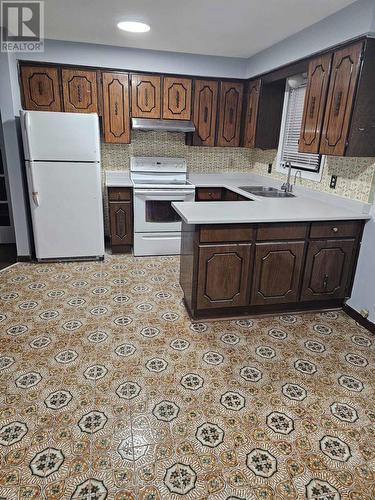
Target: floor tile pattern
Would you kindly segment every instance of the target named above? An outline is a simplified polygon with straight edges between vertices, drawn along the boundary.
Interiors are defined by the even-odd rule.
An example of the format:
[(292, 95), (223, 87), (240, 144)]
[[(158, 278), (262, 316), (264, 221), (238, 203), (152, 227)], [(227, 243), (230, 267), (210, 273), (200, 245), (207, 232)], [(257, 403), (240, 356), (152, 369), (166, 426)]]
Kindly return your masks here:
[(149, 500), (154, 499), (227, 500), (254, 499), (365, 500), (375, 499), (375, 464), (374, 337), (342, 312), (313, 313), (227, 321), (191, 322), (182, 304), (182, 293), (178, 283), (179, 262), (177, 257), (138, 258), (108, 255), (103, 263), (20, 264), (0, 272), (0, 499), (11, 499)]

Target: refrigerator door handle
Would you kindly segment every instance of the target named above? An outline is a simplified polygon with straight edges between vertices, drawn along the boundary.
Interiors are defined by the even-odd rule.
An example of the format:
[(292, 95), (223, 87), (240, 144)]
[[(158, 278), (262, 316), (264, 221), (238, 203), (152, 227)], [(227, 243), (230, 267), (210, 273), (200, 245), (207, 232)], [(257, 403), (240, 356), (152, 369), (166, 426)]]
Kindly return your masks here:
[(38, 192), (35, 186), (35, 181), (33, 167), (32, 163), (28, 163), (30, 175), (29, 177), (30, 179), (31, 194), (34, 204), (38, 207), (40, 206), (39, 191)]
[(40, 206), (39, 197), (39, 193), (34, 191), (32, 193), (32, 198), (34, 202), (34, 204), (38, 207)]
[(25, 155), (27, 159), (31, 160), (31, 153), (30, 140), (31, 124), (30, 115), (27, 111), (22, 113), (23, 122), (24, 140)]

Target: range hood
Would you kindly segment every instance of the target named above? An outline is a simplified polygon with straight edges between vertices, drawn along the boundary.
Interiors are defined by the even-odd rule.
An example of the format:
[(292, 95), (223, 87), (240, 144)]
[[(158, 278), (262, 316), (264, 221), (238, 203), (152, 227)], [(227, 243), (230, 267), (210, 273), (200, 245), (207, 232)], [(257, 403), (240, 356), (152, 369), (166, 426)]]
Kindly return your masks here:
[(158, 119), (136, 118), (132, 118), (132, 127), (134, 130), (153, 131), (151, 130), (158, 131), (179, 132), (183, 133), (190, 132), (195, 132), (195, 127), (192, 121), (188, 120), (170, 120)]

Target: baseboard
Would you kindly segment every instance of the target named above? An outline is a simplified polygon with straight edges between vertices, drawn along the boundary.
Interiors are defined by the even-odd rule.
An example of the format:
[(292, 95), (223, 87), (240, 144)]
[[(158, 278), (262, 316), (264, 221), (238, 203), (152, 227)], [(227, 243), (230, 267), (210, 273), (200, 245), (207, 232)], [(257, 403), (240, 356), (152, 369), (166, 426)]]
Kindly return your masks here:
[(29, 255), (18, 255), (17, 257), (17, 261), (20, 262), (30, 262), (32, 261), (32, 257)]
[(344, 312), (350, 316), (352, 318), (358, 323), (365, 328), (370, 332), (375, 335), (375, 324), (365, 318), (353, 308), (346, 304), (344, 304), (343, 308)]

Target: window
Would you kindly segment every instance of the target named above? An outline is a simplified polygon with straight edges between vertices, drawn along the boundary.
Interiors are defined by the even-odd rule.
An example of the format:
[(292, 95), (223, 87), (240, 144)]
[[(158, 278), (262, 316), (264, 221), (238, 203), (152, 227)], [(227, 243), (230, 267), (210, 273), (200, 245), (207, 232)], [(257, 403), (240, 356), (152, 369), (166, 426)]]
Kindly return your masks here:
[(280, 172), (285, 172), (285, 166), (286, 162), (291, 162), (293, 171), (301, 170), (302, 177), (318, 181), (321, 179), (324, 157), (318, 154), (302, 153), (298, 151), (298, 143), (301, 129), (306, 83), (299, 74), (298, 76), (288, 80), (286, 86), (282, 121), (279, 142), (276, 170)]

